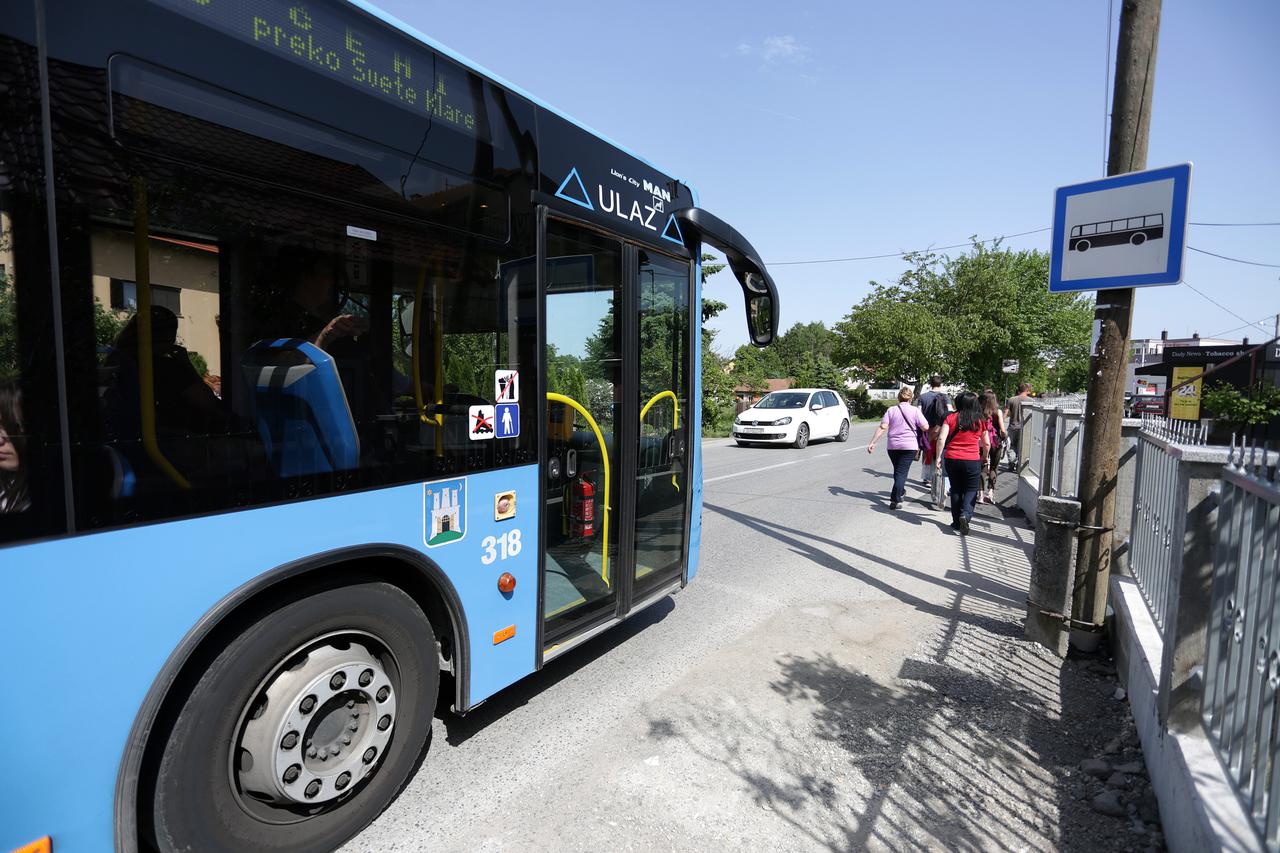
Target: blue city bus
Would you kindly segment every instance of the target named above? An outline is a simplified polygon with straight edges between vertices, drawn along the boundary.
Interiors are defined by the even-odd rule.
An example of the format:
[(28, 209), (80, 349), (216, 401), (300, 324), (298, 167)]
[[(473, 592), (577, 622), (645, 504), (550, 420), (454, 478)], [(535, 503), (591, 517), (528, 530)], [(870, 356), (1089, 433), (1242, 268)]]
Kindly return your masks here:
[(777, 291), (757, 253), (732, 227), (699, 207), (692, 188), (370, 6), (332, 0), (14, 0), (0, 17), (0, 551), (15, 695), (2, 754), (8, 783), (0, 800), (0, 850), (312, 851), (333, 849), (369, 823), (399, 793), (423, 758), (434, 713), (464, 713), (556, 657), (683, 587), (695, 574), (700, 536), (700, 258), (703, 245), (723, 251), (741, 287), (751, 341), (765, 346), (777, 332)]

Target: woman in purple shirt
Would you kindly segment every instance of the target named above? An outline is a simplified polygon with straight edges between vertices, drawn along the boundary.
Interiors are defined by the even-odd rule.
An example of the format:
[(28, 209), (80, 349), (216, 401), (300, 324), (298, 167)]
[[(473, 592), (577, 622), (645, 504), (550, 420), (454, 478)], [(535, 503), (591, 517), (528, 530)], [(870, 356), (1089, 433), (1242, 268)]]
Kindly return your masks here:
[(914, 393), (910, 387), (904, 387), (899, 391), (897, 404), (887, 410), (877, 430), (867, 448), (868, 453), (872, 453), (878, 440), (887, 430), (888, 434), (887, 450), (894, 468), (894, 481), (890, 497), (890, 509), (895, 510), (899, 508), (905, 492), (905, 486), (911, 464), (920, 445), (921, 437), (928, 432), (928, 423), (920, 410), (910, 404)]

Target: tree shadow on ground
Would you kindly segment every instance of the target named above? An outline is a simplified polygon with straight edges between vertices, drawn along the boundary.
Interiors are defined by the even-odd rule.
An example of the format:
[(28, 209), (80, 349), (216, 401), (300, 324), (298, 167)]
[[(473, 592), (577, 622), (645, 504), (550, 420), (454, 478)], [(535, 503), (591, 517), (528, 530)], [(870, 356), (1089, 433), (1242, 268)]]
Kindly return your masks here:
[[(796, 530), (709, 503), (707, 508), (781, 541), (817, 565), (844, 574), (940, 620), (937, 630), (905, 659), (896, 677), (886, 684), (827, 654), (780, 654), (775, 660), (778, 675), (767, 685), (795, 711), (784, 726), (770, 716), (756, 717), (745, 703), (691, 706), (652, 719), (652, 737), (678, 740), (699, 759), (728, 768), (761, 807), (787, 822), (797, 834), (797, 848), (840, 850), (1137, 850), (1125, 821), (1096, 814), (1089, 806), (1088, 785), (1100, 785), (1076, 770), (1082, 759), (1095, 756), (1125, 726), (1125, 703), (1109, 698), (1115, 683), (1086, 668), (1090, 659), (1065, 661), (1022, 639), (1031, 545), (1001, 518), (986, 518), (987, 528), (959, 538), (957, 566), (940, 577), (860, 548)], [(951, 599), (945, 606), (906, 591), (893, 582), (893, 576), (929, 584)], [(773, 755), (766, 762), (747, 748), (756, 738), (767, 742)], [(874, 501), (875, 496), (831, 486), (830, 492)]]

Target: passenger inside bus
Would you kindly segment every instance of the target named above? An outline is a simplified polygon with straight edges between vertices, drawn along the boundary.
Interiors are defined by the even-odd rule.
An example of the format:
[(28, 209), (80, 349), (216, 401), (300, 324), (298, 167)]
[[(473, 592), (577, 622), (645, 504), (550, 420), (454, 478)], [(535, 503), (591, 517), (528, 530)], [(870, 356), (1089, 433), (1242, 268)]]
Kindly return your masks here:
[[(178, 319), (167, 307), (151, 306), (151, 339), (157, 436), (204, 435), (229, 432), (235, 419), (194, 368), (187, 350), (177, 343)], [(104, 395), (108, 432), (117, 440), (139, 438), (142, 433), (140, 419), (139, 340), (139, 315), (134, 313), (117, 336), (104, 364), (109, 379)]]
[(26, 438), (21, 409), (19, 391), (13, 384), (0, 385), (0, 513), (16, 513), (29, 509), (31, 504), (29, 489), (23, 463), (26, 447)]
[(362, 330), (360, 322), (353, 313), (340, 313), (337, 282), (332, 258), (325, 253), (308, 251), (297, 247), (290, 247), (281, 251), (274, 266), (276, 281), (285, 283), (283, 290), (275, 293), (259, 319), (256, 338), (261, 339), (286, 338), (302, 338), (329, 352), (338, 342), (359, 334)]

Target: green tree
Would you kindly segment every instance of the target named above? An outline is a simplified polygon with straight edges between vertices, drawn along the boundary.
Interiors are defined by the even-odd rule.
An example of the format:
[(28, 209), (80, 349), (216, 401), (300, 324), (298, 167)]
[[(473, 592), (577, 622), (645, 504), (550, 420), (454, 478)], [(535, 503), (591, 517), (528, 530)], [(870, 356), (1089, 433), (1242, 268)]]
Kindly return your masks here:
[(201, 354), (195, 351), (188, 351), (188, 358), (194, 368), (199, 376), (203, 377), (209, 374), (207, 360)]
[[(1040, 387), (1055, 387), (1065, 391), (1083, 390), (1087, 381), (1089, 339), (1092, 307), (1085, 296), (1047, 292), (1048, 255), (1037, 251), (1012, 251), (975, 242), (967, 253), (954, 258), (919, 252), (905, 256), (911, 266), (894, 284), (872, 283), (873, 289), (837, 327), (836, 364), (864, 368), (875, 380), (896, 380), (920, 386), (928, 375), (937, 372), (949, 381), (977, 389), (991, 387), (1003, 392), (1005, 382), (1029, 381)], [(1019, 360), (1020, 373), (1012, 376), (1000, 372), (1003, 359)]]
[(875, 381), (895, 381), (920, 386), (933, 373), (948, 374), (960, 337), (958, 325), (938, 300), (938, 294), (944, 290), (938, 268), (940, 259), (932, 253), (909, 253), (904, 257), (911, 266), (892, 284), (872, 283), (873, 290), (835, 327), (834, 363), (845, 367), (859, 368)]
[(1041, 251), (1013, 251), (1001, 249), (998, 243), (989, 247), (975, 240), (969, 252), (943, 263), (942, 288), (934, 297), (964, 332), (957, 341), (951, 364), (958, 380), (973, 388), (1000, 387), (1006, 376), (1000, 372), (1002, 359), (1018, 359), (1021, 373), (1013, 379), (1066, 391), (1083, 390), (1087, 382), (1088, 347), (1093, 308), (1089, 298), (1077, 294), (1048, 292), (1049, 256)]
[(17, 344), (16, 298), (11, 276), (0, 276), (0, 383), (12, 381), (16, 381), (19, 375), (19, 360)]
[[(732, 422), (735, 412), (733, 389), (736, 383), (728, 370), (727, 360), (713, 348), (717, 330), (706, 328), (706, 322), (728, 309), (727, 303), (717, 300), (703, 298), (701, 305), (701, 375), (702, 433), (711, 435), (726, 434)], [(726, 265), (710, 263), (714, 256), (704, 253), (701, 259), (701, 282), (704, 288), (708, 278), (724, 269)]]

